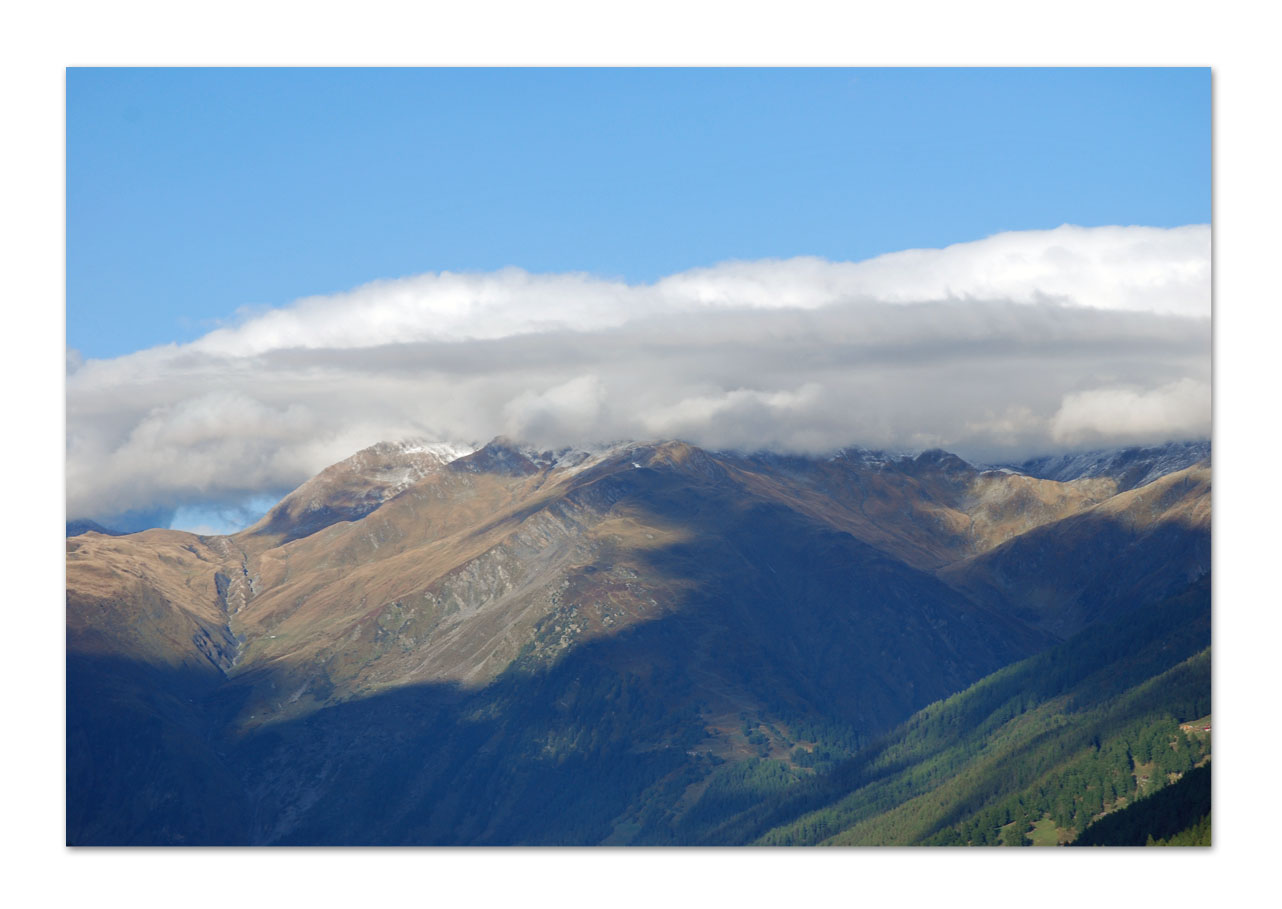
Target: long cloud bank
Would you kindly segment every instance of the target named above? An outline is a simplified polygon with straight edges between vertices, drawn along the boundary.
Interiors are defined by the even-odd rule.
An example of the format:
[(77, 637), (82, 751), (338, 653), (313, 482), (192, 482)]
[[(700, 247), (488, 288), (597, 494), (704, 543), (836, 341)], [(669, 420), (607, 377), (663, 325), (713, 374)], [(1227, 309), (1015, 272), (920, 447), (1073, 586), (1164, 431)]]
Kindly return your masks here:
[(323, 467), (381, 438), (414, 437), (481, 443), (500, 433), (552, 447), (620, 439), (681, 438), (706, 446), (820, 453), (849, 445), (911, 449), (940, 446), (985, 461), (1057, 450), (1209, 436), (1211, 399), (1211, 233), (1206, 225), (1177, 228), (1112, 227), (1013, 232), (937, 250), (909, 250), (851, 264), (810, 258), (725, 263), (638, 286), (580, 274), (536, 275), (514, 268), (486, 274), (434, 274), (384, 281), (244, 317), (189, 344), (155, 348), (109, 360), (82, 360), (69, 351), (67, 386), (67, 504), (69, 516), (105, 519), (124, 511), (236, 502), (290, 489)]

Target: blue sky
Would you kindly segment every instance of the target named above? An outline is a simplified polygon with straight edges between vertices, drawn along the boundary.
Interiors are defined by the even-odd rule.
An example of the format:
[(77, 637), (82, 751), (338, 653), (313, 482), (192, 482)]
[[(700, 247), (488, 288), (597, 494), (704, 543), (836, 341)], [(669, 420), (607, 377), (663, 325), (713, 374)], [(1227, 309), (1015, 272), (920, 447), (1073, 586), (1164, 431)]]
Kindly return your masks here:
[(195, 339), (243, 307), (273, 306), (386, 278), (436, 271), (486, 271), (513, 264), (535, 272), (579, 271), (636, 282), (726, 260), (809, 255), (852, 261), (903, 248), (944, 246), (1009, 230), (1114, 224), (1166, 227), (1211, 221), (1211, 78), (1209, 69), (947, 70), (203, 70), (71, 69), (67, 76), (67, 343), (87, 357), (110, 357), (158, 344)]

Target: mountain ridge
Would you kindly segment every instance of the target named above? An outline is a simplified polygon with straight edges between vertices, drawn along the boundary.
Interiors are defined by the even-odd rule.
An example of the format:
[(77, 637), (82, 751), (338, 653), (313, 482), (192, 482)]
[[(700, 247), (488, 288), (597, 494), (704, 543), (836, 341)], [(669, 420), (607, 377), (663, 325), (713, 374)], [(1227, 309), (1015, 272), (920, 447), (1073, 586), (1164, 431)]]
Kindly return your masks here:
[[(353, 792), (373, 784), (369, 771), (339, 755), (364, 753), (364, 737), (388, 750), (370, 763), (420, 779), (395, 810), (426, 819), (403, 830), (407, 842), (450, 842), (446, 815), (421, 800), (452, 776), (479, 798), (516, 800), (473, 834), (488, 842), (541, 841), (541, 835), (632, 841), (624, 828), (602, 828), (604, 811), (627, 815), (653, 786), (702, 786), (718, 763), (765, 760), (797, 779), (855, 752), (915, 711), (1053, 643), (1066, 630), (1011, 607), (1012, 589), (1030, 582), (1016, 574), (994, 595), (993, 573), (948, 571), (1034, 538), (1053, 548), (1084, 544), (1065, 529), (1118, 499), (1140, 537), (1193, 553), (1209, 533), (1209, 475), (1121, 492), (1113, 477), (1084, 477), (1064, 482), (980, 468), (940, 450), (903, 458), (849, 451), (827, 459), (711, 452), (674, 440), (543, 452), (503, 438), (453, 458), (423, 446), (374, 445), (301, 485), (254, 527), (225, 537), (155, 530), (118, 538), (89, 533), (68, 539), (68, 667), (79, 692), (116, 691), (108, 705), (89, 692), (68, 718), (96, 754), (126, 755), (149, 740), (172, 779), (214, 760), (235, 778), (252, 815), (276, 819), (252, 830), (227, 814), (226, 842), (373, 842), (370, 810), (307, 778), (331, 760)], [(517, 821), (517, 807), (553, 782), (533, 761), (546, 750), (606, 787), (577, 806), (573, 827), (539, 832)], [(69, 781), (75, 776), (79, 841), (118, 841), (114, 823), (85, 806), (90, 791), (119, 792), (76, 758), (69, 737)], [(426, 713), (397, 737), (379, 725), (395, 702)], [(1067, 592), (1088, 588), (1092, 557), (1077, 553), (1060, 584)], [(440, 755), (418, 770), (407, 747), (436, 737)], [(480, 747), (498, 790), (486, 790), (465, 756)], [(121, 728), (160, 729), (126, 743), (97, 717), (119, 716)], [(142, 817), (127, 836), (172, 841)], [(155, 684), (192, 692), (190, 704), (159, 698)], [(491, 717), (483, 742), (464, 716)], [(627, 754), (627, 784), (605, 768)], [(460, 830), (479, 820), (458, 805)], [(352, 818), (326, 833), (338, 811)], [(295, 800), (315, 789), (311, 809)]]
[[(1034, 456), (1019, 462), (968, 462), (943, 449), (909, 450), (886, 450), (850, 446), (825, 454), (776, 453), (765, 449), (741, 449), (709, 450), (716, 454), (778, 464), (843, 460), (871, 467), (891, 468), (929, 456), (947, 455), (981, 471), (1023, 474), (1032, 477), (1066, 482), (1076, 479), (1111, 477), (1119, 479), (1119, 492), (1146, 483), (1210, 457), (1210, 440), (1186, 440), (1145, 447), (1135, 446)], [(289, 499), (298, 500), (304, 491), (324, 488), (317, 480), (339, 471), (352, 472), (351, 464), (374, 456), (408, 452), (434, 453), (440, 462), (429, 461), (428, 470), (498, 443), (536, 466), (565, 465), (569, 459), (586, 460), (612, 450), (655, 443), (642, 441), (620, 441), (547, 450), (501, 435), (486, 446), (412, 438), (376, 443), (328, 467), (289, 493), (252, 526), (261, 525)], [(130, 525), (134, 529), (118, 530), (93, 518), (82, 516), (67, 522), (67, 537), (90, 531), (115, 534), (134, 533), (147, 527)], [(359, 505), (349, 502), (347, 515), (334, 520), (355, 519), (377, 504), (378, 493), (367, 488)], [(382, 488), (395, 487), (396, 483), (385, 483)], [(409, 462), (398, 466), (413, 468)], [(326, 526), (319, 521), (314, 529)]]
[(1153, 482), (1170, 473), (1190, 467), (1211, 457), (1211, 440), (1189, 440), (1148, 447), (1140, 446), (1094, 450), (1072, 454), (1048, 455), (1027, 459), (1015, 467), (1020, 471), (1036, 477), (1064, 481), (1110, 475), (1118, 479), (1120, 492)]

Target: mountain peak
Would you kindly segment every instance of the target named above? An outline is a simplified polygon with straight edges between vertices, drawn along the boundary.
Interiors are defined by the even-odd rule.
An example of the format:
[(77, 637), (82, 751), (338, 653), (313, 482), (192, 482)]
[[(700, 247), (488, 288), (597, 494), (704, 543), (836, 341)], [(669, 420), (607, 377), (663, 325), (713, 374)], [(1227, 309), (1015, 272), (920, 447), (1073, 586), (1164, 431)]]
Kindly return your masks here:
[(931, 468), (949, 473), (973, 471), (973, 466), (958, 456), (939, 448), (923, 451), (911, 463), (917, 468)]
[(475, 452), (460, 458), (452, 464), (453, 469), (512, 475), (526, 475), (553, 468), (565, 469), (585, 466), (589, 463), (627, 449), (646, 447), (643, 443), (619, 441), (581, 446), (569, 446), (557, 449), (542, 449), (501, 434)]
[(282, 534), (285, 541), (300, 538), (337, 522), (357, 520), (428, 475), (473, 452), (472, 446), (421, 439), (403, 439), (376, 443), (325, 469), (290, 493), (256, 524), (244, 532), (254, 534)]
[(452, 469), (478, 473), (494, 473), (517, 476), (537, 473), (541, 465), (537, 461), (539, 453), (506, 436), (499, 436), (477, 450), (453, 462)]

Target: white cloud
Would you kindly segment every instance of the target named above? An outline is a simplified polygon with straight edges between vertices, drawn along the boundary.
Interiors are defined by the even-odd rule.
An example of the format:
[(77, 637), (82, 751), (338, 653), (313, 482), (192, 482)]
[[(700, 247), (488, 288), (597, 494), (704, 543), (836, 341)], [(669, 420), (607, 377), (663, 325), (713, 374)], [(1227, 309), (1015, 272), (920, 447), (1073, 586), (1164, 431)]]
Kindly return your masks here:
[(811, 308), (842, 300), (867, 299), (902, 303), (949, 299), (995, 299), (1034, 304), (1050, 298), (1092, 308), (1198, 316), (1210, 315), (1211, 287), (1210, 228), (1201, 224), (1173, 229), (1130, 227), (1084, 228), (1066, 225), (1054, 230), (1011, 232), (941, 249), (919, 249), (887, 254), (859, 263), (834, 263), (812, 258), (728, 264), (683, 273), (659, 282), (657, 288), (666, 295), (707, 305)]
[(593, 433), (606, 396), (605, 389), (596, 375), (584, 375), (552, 387), (540, 393), (525, 391), (509, 401), (503, 409), (507, 433), (512, 437), (552, 447), (560, 447), (562, 439), (580, 438)]
[(1071, 445), (1091, 444), (1100, 441), (1123, 441), (1140, 443), (1175, 436), (1196, 436), (1205, 433), (1210, 424), (1212, 409), (1212, 390), (1209, 383), (1187, 378), (1154, 388), (1109, 387), (1066, 395), (1060, 408), (1050, 422), (1051, 436), (1055, 441)]
[(1210, 231), (1205, 225), (1180, 228), (1073, 228), (1005, 234), (940, 250), (912, 250), (853, 264), (804, 259), (725, 263), (638, 286), (581, 275), (532, 275), (518, 269), (471, 275), (439, 274), (391, 280), (257, 314), (186, 345), (168, 345), (109, 360), (67, 361), (68, 507), (70, 516), (104, 517), (130, 508), (208, 506), (289, 489), (331, 462), (380, 439), (417, 436), (478, 443), (503, 433), (545, 444), (675, 436), (713, 447), (759, 447), (815, 452), (850, 444), (913, 448), (941, 445), (973, 458), (1016, 456), (1055, 447), (1210, 434)]

